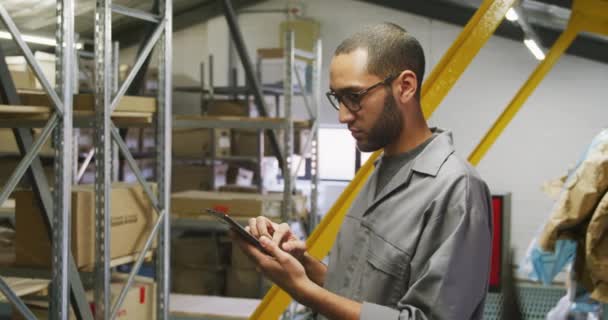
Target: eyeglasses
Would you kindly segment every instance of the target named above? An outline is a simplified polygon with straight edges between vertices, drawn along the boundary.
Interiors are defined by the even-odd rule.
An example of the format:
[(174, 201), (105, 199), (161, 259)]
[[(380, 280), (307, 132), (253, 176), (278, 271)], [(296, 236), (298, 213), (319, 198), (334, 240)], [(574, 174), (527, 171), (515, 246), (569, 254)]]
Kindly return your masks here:
[(367, 88), (357, 92), (343, 92), (343, 93), (332, 91), (327, 92), (326, 95), (331, 104), (333, 108), (339, 111), (340, 107), (340, 104), (343, 104), (349, 111), (354, 112), (361, 110), (361, 105), (360, 103), (364, 96), (372, 90), (379, 86), (388, 84), (398, 76), (396, 75), (391, 75), (383, 80)]

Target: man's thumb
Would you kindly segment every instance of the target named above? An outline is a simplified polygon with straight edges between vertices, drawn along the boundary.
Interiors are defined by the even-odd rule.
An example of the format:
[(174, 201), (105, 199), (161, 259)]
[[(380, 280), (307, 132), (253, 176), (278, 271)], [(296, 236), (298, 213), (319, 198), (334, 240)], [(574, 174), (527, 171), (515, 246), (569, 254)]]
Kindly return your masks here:
[(286, 253), (278, 247), (279, 246), (267, 237), (263, 235), (260, 239), (260, 241), (263, 247), (269, 254), (278, 259), (282, 258)]

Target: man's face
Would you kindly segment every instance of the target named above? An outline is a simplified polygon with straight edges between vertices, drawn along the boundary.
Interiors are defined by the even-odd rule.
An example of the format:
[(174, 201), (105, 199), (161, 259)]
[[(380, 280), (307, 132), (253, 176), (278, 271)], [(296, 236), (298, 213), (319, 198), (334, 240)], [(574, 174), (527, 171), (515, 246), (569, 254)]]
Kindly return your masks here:
[[(350, 111), (344, 105), (340, 105), (339, 116), (339, 121), (346, 124), (352, 135), (356, 140), (358, 149), (364, 152), (376, 151), (395, 141), (403, 129), (403, 120), (392, 92), (390, 84), (373, 89), (361, 98), (360, 104), (361, 109), (355, 112)], [(366, 69), (367, 51), (363, 49), (359, 49), (347, 54), (341, 54), (333, 58), (330, 67), (330, 90), (340, 93), (361, 91), (383, 80), (377, 76), (368, 73)]]

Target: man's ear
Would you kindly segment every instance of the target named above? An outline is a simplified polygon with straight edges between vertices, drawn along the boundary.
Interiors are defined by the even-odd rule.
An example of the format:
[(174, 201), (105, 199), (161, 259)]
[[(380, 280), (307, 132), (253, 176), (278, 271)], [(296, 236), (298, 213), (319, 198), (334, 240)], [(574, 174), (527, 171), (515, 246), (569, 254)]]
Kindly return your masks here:
[(397, 91), (396, 89), (397, 96), (396, 98), (402, 103), (406, 103), (412, 99), (414, 99), (418, 90), (418, 83), (416, 74), (410, 70), (405, 70), (400, 73), (395, 82), (397, 86)]

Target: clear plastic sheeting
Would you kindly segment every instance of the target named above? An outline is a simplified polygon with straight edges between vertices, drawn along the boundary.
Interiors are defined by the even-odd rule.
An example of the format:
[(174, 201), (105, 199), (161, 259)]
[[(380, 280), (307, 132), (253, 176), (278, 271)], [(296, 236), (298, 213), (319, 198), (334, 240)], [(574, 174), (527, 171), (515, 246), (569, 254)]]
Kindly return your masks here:
[(557, 275), (568, 265), (572, 262), (576, 254), (576, 242), (569, 240), (558, 240), (556, 244), (554, 252), (548, 252), (543, 250), (538, 246), (537, 237), (535, 237), (529, 247), (524, 264), (522, 266), (522, 271), (530, 280), (539, 281), (546, 285), (550, 285)]
[[(555, 245), (555, 249), (552, 253), (541, 249), (538, 243), (538, 239), (543, 228), (541, 227), (532, 241), (527, 251), (525, 260), (519, 270), (531, 280), (540, 281), (546, 285), (550, 284), (558, 274), (569, 264), (574, 260), (576, 253), (576, 242), (569, 240), (558, 240)], [(569, 172), (566, 180), (563, 186), (568, 186), (570, 181), (576, 178), (576, 171), (588, 157), (598, 151), (602, 150), (608, 146), (608, 129), (604, 129), (598, 134), (593, 139), (587, 148), (582, 154), (578, 160), (574, 168)], [(565, 192), (566, 187), (562, 187), (561, 193)]]

